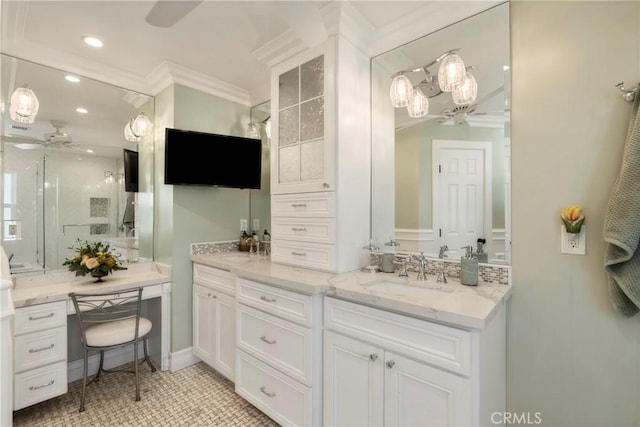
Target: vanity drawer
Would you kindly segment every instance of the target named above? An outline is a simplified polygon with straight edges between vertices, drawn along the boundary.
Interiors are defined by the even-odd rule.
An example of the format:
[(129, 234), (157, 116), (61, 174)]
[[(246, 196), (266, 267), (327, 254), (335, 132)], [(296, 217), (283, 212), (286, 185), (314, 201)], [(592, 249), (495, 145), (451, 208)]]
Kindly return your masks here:
[(279, 240), (273, 239), (271, 246), (271, 258), (273, 262), (287, 264), (299, 267), (304, 267), (317, 270), (326, 271), (334, 271), (336, 263), (335, 257), (336, 251), (335, 245)]
[(66, 301), (59, 301), (50, 303), (35, 305), (16, 309), (14, 319), (14, 335), (20, 335), (26, 333), (49, 329), (60, 326), (66, 326), (67, 314), (67, 310)]
[(195, 263), (193, 267), (193, 281), (198, 284), (224, 292), (231, 295), (235, 295), (235, 275), (232, 274), (223, 270), (200, 264)]
[(265, 413), (281, 425), (302, 426), (312, 426), (312, 419), (311, 415), (312, 405), (311, 389), (289, 378), (285, 375), (240, 350), (236, 352), (236, 380), (235, 391), (241, 396)]
[(282, 239), (309, 242), (331, 244), (335, 242), (335, 224), (336, 222), (334, 218), (272, 218), (272, 238), (277, 240)]
[(67, 350), (67, 328), (63, 326), (57, 328), (16, 336), (14, 343), (14, 372), (17, 373), (59, 361), (66, 360)]
[(325, 328), (378, 345), (386, 349), (399, 352), (438, 367), (467, 376), (471, 375), (471, 336), (470, 332), (354, 303), (327, 297), (325, 301), (324, 323)]
[(274, 315), (308, 327), (312, 326), (312, 296), (301, 294), (283, 289), (244, 279), (238, 278), (237, 281), (238, 286), (237, 291), (237, 301)]
[(282, 195), (273, 195), (271, 199), (271, 211), (272, 217), (279, 217), (283, 216), (290, 217), (335, 217), (335, 196), (333, 192), (322, 192), (320, 193), (305, 193)]
[(311, 330), (293, 323), (259, 311), (242, 304), (237, 304), (237, 333), (236, 342), (238, 347), (308, 386), (312, 386), (312, 377)]
[(67, 364), (65, 360), (51, 365), (31, 370), (15, 375), (14, 380), (14, 411), (31, 405), (66, 393), (67, 391)]

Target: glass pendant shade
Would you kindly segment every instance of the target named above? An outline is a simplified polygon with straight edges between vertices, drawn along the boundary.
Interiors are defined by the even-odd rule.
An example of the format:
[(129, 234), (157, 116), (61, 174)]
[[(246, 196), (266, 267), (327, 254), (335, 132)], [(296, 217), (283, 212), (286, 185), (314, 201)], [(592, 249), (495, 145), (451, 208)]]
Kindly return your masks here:
[(151, 123), (148, 117), (143, 113), (139, 113), (133, 120), (130, 127), (133, 134), (137, 137), (143, 137), (147, 135), (151, 128)]
[(391, 84), (390, 91), (390, 98), (392, 103), (394, 107), (402, 107), (407, 106), (410, 98), (413, 92), (413, 86), (410, 80), (404, 75), (400, 74), (393, 79)]
[(9, 110), (11, 119), (20, 123), (34, 123), (37, 114), (39, 109), (39, 102), (34, 92), (25, 85), (24, 86), (16, 89), (13, 93), (10, 100), (10, 110)]
[(466, 75), (466, 68), (461, 58), (456, 54), (450, 53), (440, 60), (440, 64), (438, 72), (438, 79), (440, 87), (443, 92), (450, 92), (463, 83)]
[(134, 135), (131, 129), (132, 123), (134, 119), (131, 119), (131, 120), (127, 122), (124, 128), (124, 134), (125, 140), (132, 142), (139, 142), (142, 138), (135, 135)]
[(248, 138), (259, 139), (260, 139), (260, 133), (258, 128), (254, 122), (252, 122), (248, 124), (246, 135)]
[(477, 91), (478, 89), (476, 80), (474, 76), (469, 72), (467, 72), (466, 77), (462, 85), (459, 86), (452, 91), (452, 96), (453, 102), (457, 105), (465, 105), (470, 104), (476, 101), (477, 97)]
[(428, 113), (429, 103), (428, 98), (422, 93), (420, 89), (414, 88), (412, 93), (407, 106), (407, 111), (410, 117), (415, 118), (423, 117)]
[(269, 117), (265, 123), (265, 132), (268, 139), (271, 139), (271, 121)]

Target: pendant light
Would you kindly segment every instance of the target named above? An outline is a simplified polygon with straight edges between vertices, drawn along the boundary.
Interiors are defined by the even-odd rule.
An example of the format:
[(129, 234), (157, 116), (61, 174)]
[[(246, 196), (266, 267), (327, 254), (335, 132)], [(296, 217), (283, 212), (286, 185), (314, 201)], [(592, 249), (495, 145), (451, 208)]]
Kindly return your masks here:
[(147, 135), (150, 130), (152, 126), (151, 122), (147, 116), (142, 112), (135, 117), (131, 123), (131, 130), (134, 135), (138, 137), (143, 137)]
[(20, 123), (34, 123), (37, 114), (39, 109), (39, 102), (34, 92), (25, 84), (21, 87), (16, 89), (13, 93), (10, 100), (10, 110), (9, 110), (11, 119)]
[(407, 106), (410, 98), (413, 92), (413, 86), (410, 80), (403, 74), (398, 74), (392, 81), (390, 91), (390, 95), (391, 101), (394, 107), (400, 107)]
[(467, 105), (473, 103), (477, 98), (477, 91), (478, 89), (476, 80), (474, 76), (468, 71), (467, 72), (463, 84), (459, 86), (452, 91), (452, 96), (453, 102), (457, 105)]
[(409, 99), (407, 107), (407, 111), (410, 117), (415, 118), (423, 117), (428, 113), (429, 103), (428, 98), (424, 95), (420, 89), (416, 87), (417, 88), (413, 88), (412, 94)]
[(450, 92), (463, 83), (466, 75), (466, 69), (463, 60), (456, 53), (448, 52), (439, 60), (440, 64), (438, 71), (438, 79), (440, 87), (443, 92)]

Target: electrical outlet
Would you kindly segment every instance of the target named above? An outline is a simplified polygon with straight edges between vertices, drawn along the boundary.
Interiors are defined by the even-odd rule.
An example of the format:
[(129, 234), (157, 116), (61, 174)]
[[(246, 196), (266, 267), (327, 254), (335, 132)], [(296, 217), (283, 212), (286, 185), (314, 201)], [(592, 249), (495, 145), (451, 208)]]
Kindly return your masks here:
[(583, 225), (580, 233), (575, 234), (567, 233), (565, 227), (561, 225), (561, 253), (573, 255), (586, 255), (586, 226)]
[(247, 219), (241, 219), (240, 222), (240, 232), (247, 231), (248, 223)]
[(260, 222), (258, 218), (254, 218), (252, 221), (252, 230), (257, 232), (258, 231), (260, 230)]

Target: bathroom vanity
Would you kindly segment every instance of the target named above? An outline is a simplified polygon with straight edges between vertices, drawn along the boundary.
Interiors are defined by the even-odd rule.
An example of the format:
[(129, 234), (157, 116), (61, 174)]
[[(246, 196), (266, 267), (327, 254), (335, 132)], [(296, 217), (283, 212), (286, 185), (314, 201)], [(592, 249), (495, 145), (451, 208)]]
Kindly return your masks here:
[[(226, 254), (194, 255), (194, 303), (200, 299), (208, 278), (223, 277), (228, 300), (215, 316), (203, 316), (194, 308), (194, 354), (200, 348), (204, 330), (211, 330), (209, 353), (225, 356), (202, 359), (234, 381), (237, 392), (282, 425), (491, 425), (490, 413), (505, 409), (505, 303), (511, 292), (511, 285), (482, 282), (478, 287), (463, 286), (452, 277), (447, 284), (436, 283), (433, 275), (426, 281), (399, 278), (393, 274), (353, 272), (334, 274), (272, 263), (260, 257), (231, 252)], [(235, 342), (227, 335), (230, 324), (235, 333)], [(229, 371), (232, 353), (236, 368)]]

